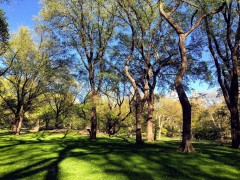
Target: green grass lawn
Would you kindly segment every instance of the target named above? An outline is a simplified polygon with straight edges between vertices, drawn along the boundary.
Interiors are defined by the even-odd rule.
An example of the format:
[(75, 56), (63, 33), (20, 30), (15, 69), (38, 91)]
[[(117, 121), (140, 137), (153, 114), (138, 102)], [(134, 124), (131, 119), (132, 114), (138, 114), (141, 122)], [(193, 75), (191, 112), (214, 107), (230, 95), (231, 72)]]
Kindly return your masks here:
[(85, 137), (78, 135), (70, 134), (64, 138), (63, 134), (46, 134), (41, 133), (27, 134), (19, 136), (5, 135), (0, 135), (0, 179), (29, 179), (33, 180), (40, 179), (55, 179), (72, 180), (76, 179), (80, 180), (87, 179), (96, 180), (100, 179), (104, 180), (125, 179), (142, 179), (146, 180), (159, 179), (185, 179), (189, 180), (212, 179), (240, 179), (240, 151), (231, 149), (227, 147), (223, 147), (205, 142), (195, 142), (194, 146), (198, 153), (191, 154), (185, 154), (175, 151), (179, 145), (179, 141), (164, 141), (151, 144), (146, 144), (140, 147), (137, 146), (132, 143), (116, 138), (98, 138), (96, 142), (91, 142)]

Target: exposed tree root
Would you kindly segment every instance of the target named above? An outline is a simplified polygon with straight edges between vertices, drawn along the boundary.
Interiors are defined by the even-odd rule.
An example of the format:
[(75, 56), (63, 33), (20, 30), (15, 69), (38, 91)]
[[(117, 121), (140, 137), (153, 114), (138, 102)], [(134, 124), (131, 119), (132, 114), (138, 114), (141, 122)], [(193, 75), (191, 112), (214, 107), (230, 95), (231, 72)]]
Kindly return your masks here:
[(191, 142), (192, 141), (185, 141), (187, 142), (182, 142), (182, 143), (179, 148), (178, 150), (179, 152), (188, 153), (195, 153), (196, 152)]

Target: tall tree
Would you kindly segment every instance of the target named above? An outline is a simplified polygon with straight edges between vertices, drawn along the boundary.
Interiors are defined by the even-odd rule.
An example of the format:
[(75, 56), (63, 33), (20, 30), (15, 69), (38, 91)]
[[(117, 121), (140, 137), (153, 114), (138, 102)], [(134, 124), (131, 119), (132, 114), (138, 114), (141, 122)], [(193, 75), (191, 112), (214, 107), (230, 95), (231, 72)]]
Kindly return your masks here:
[(43, 19), (47, 22), (46, 24), (51, 27), (53, 31), (55, 30), (61, 36), (62, 40), (72, 47), (78, 54), (79, 59), (85, 68), (88, 73), (88, 82), (90, 86), (91, 92), (92, 105), (91, 112), (91, 122), (90, 139), (95, 140), (97, 131), (97, 115), (96, 110), (98, 97), (102, 87), (103, 78), (104, 77), (100, 74), (104, 72), (105, 64), (105, 55), (116, 25), (115, 20), (115, 13), (116, 11), (114, 3), (112, 1), (92, 0), (88, 1), (66, 0), (53, 0), (51, 1), (43, 0), (43, 7), (41, 11), (41, 15)]
[[(181, 57), (181, 65), (174, 81), (174, 85), (176, 90), (182, 107), (183, 115), (183, 121), (182, 142), (180, 147), (180, 151), (185, 152), (193, 152), (195, 151), (192, 145), (191, 140), (191, 105), (185, 91), (183, 83), (184, 74), (186, 73), (188, 61), (185, 43), (186, 39), (200, 24), (204, 18), (211, 14), (217, 13), (223, 9), (223, 4), (216, 10), (208, 11), (207, 12), (205, 8), (202, 12), (200, 4), (196, 1), (191, 2), (183, 0), (177, 0), (173, 6), (171, 1), (171, 3), (167, 5), (167, 1), (160, 0), (159, 5), (159, 9), (160, 13), (166, 20), (170, 24), (177, 34), (179, 39), (179, 43), (178, 44)], [(181, 16), (181, 10), (182, 8), (186, 10), (186, 9), (191, 8), (195, 9), (189, 23), (185, 21), (184, 22), (178, 21), (180, 20), (173, 16), (174, 12)], [(195, 15), (198, 14), (197, 18), (195, 21)], [(181, 5), (183, 5), (181, 9), (180, 7)], [(176, 10), (180, 9), (179, 11)]]
[[(217, 72), (217, 78), (223, 94), (226, 103), (231, 115), (231, 126), (232, 148), (240, 148), (240, 129), (239, 110), (238, 106), (239, 98), (239, 87), (240, 79), (239, 81), (240, 52), (239, 48), (240, 38), (240, 1), (229, 0), (227, 4), (222, 12), (217, 16), (205, 18), (205, 26), (208, 39), (208, 46), (213, 58)], [(218, 26), (225, 27), (220, 30)]]
[[(19, 50), (8, 72), (5, 74), (5, 78), (8, 80), (10, 88), (4, 88), (0, 95), (5, 103), (15, 116), (12, 127), (12, 133), (19, 135), (20, 133), (22, 124), (25, 113), (31, 109), (33, 105), (35, 100), (44, 92), (44, 88), (46, 85), (46, 77), (48, 64), (48, 60), (47, 55), (41, 48), (41, 42), (39, 46), (32, 40), (30, 32), (28, 28), (21, 27), (18, 34), (15, 34), (11, 41), (9, 42), (11, 50), (14, 51)], [(12, 60), (12, 52), (6, 54), (6, 59)]]
[[(130, 49), (129, 54), (130, 56), (127, 57), (125, 63), (125, 72), (134, 89), (136, 97), (136, 126), (137, 132), (141, 130), (141, 120), (137, 117), (141, 117), (141, 111), (143, 110), (143, 106), (147, 103), (148, 111), (146, 119), (147, 129), (147, 141), (153, 141), (153, 122), (154, 100), (154, 92), (159, 74), (162, 69), (169, 64), (171, 57), (175, 54), (170, 51), (170, 48), (165, 44), (167, 38), (169, 43), (171, 39), (171, 30), (169, 31), (163, 28), (165, 26), (164, 23), (157, 12), (158, 7), (156, 2), (152, 1), (130, 1), (118, 1), (120, 8), (120, 17), (123, 21), (124, 24), (128, 25), (129, 31), (120, 35), (120, 41), (127, 41), (119, 44), (126, 46)], [(141, 133), (137, 133), (138, 138), (135, 140), (141, 139), (140, 136)], [(128, 41), (132, 41), (131, 43), (125, 43)], [(142, 90), (143, 97), (140, 96)], [(131, 31), (131, 34), (127, 33)], [(132, 36), (130, 40), (129, 36)]]

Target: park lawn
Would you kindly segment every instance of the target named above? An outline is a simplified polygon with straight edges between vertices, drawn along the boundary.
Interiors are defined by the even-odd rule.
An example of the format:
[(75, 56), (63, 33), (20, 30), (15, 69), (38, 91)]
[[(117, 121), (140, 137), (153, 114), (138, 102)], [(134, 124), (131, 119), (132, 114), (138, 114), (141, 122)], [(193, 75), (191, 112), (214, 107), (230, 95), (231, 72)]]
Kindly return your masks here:
[(90, 142), (87, 137), (82, 136), (72, 133), (65, 136), (62, 134), (50, 134), (41, 132), (37, 133), (25, 134), (20, 136), (6, 135), (0, 135), (0, 179), (51, 179), (70, 180), (79, 179), (83, 180), (88, 179), (116, 180), (121, 179), (151, 180), (156, 179), (187, 179), (191, 180), (212, 179), (240, 179), (240, 151), (225, 147), (218, 146), (209, 142), (195, 142), (194, 146), (198, 153), (191, 154), (185, 154), (175, 151), (179, 145), (179, 141), (161, 141), (140, 146), (136, 146), (131, 142), (118, 138), (111, 138), (103, 137), (99, 138), (94, 142)]

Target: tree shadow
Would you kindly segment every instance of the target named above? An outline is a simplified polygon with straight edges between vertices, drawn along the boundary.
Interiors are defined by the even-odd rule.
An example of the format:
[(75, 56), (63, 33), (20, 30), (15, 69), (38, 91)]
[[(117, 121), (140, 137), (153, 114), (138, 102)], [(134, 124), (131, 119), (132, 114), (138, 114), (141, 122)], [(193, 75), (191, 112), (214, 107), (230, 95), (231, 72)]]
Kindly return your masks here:
[[(36, 140), (17, 140), (12, 144), (1, 147), (2, 156), (0, 158), (0, 166), (4, 167), (8, 167), (16, 163), (26, 162), (26, 164), (22, 165), (17, 168), (0, 176), (0, 179), (18, 179), (35, 177), (36, 176), (42, 179), (56, 180), (62, 178), (62, 171), (66, 171), (62, 165), (64, 161), (72, 158), (78, 162), (91, 164), (88, 175), (93, 175), (99, 173), (99, 179), (115, 177), (121, 177), (121, 179), (147, 179), (151, 180), (156, 179), (236, 179), (240, 174), (240, 169), (238, 165), (240, 158), (239, 151), (224, 147), (212, 146), (209, 144), (196, 143), (194, 146), (198, 152), (193, 154), (186, 154), (175, 152), (179, 144), (179, 141), (163, 142), (156, 144), (145, 144), (140, 147), (120, 139), (99, 138), (96, 142), (89, 141), (87, 138), (72, 138), (68, 137), (45, 140), (43, 139), (39, 140), (36, 136)], [(225, 167), (234, 168), (237, 172), (231, 170)], [(77, 169), (77, 173), (81, 173), (82, 169)], [(100, 169), (101, 174), (95, 170)], [(14, 152), (14, 154), (10, 154), (7, 152)], [(224, 167), (218, 167), (222, 164)]]

